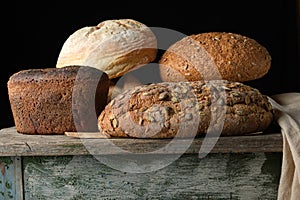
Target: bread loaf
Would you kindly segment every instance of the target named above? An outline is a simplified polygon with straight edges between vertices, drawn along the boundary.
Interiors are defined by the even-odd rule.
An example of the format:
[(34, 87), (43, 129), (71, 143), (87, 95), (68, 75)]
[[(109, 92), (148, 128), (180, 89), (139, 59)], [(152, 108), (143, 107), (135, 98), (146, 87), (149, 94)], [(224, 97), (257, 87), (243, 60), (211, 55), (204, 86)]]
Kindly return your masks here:
[(257, 79), (262, 77), (269, 71), (271, 64), (271, 57), (266, 48), (253, 39), (239, 34), (222, 32), (208, 32), (188, 36), (170, 46), (162, 56), (159, 61), (160, 69), (160, 74), (163, 81), (170, 81), (174, 82), (185, 81), (193, 81), (206, 80), (223, 79), (235, 82), (243, 82)]
[[(213, 130), (218, 124), (224, 122), (224, 126), (221, 130), (221, 135), (225, 136), (230, 135), (240, 135), (252, 133), (265, 130), (269, 126), (273, 119), (273, 114), (272, 107), (267, 98), (256, 89), (238, 82), (231, 82), (224, 80), (213, 80), (209, 81), (180, 82), (178, 83), (171, 82), (155, 83), (149, 85), (139, 86), (124, 92), (115, 97), (105, 108), (101, 113), (98, 119), (99, 130), (114, 137), (153, 138), (174, 138), (180, 130), (181, 132), (179, 137), (193, 137), (195, 135), (191, 130), (196, 127), (196, 137), (206, 134), (209, 127)], [(217, 118), (215, 124), (210, 124), (213, 113), (221, 112), (222, 108), (224, 111), (224, 118)]]
[(156, 58), (157, 48), (157, 41), (155, 36), (149, 27), (135, 20), (129, 19), (121, 19), (117, 20), (107, 20), (100, 23), (96, 26), (84, 27), (76, 31), (70, 35), (63, 45), (58, 58), (56, 67), (59, 68), (71, 65), (84, 65), (94, 67), (102, 71), (107, 73), (110, 79), (119, 77), (131, 70), (139, 67), (152, 61)]
[(23, 70), (11, 76), (8, 82), (8, 88), (9, 98), (16, 128), (18, 132), (29, 134), (62, 134), (67, 131), (97, 131), (97, 118), (100, 113), (106, 104), (109, 82), (108, 76), (101, 71), (90, 67), (69, 66), (61, 69), (54, 68), (42, 69), (33, 69)]

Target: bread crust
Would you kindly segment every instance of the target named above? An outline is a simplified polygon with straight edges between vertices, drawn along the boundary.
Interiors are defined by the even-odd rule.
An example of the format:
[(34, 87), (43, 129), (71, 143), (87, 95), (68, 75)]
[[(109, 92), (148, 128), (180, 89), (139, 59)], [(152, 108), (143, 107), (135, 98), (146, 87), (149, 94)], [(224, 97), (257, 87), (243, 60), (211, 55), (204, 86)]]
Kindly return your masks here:
[(235, 82), (244, 82), (257, 79), (263, 77), (269, 70), (271, 66), (271, 57), (266, 48), (253, 39), (239, 34), (222, 32), (208, 32), (188, 36), (170, 46), (167, 50), (161, 57), (159, 61), (160, 69), (160, 74), (163, 81), (169, 81), (176, 82), (185, 80), (186, 81), (212, 80), (217, 79), (223, 79)]
[[(206, 135), (209, 125), (212, 131), (219, 123), (225, 122), (221, 134), (222, 136), (233, 135), (240, 135), (252, 133), (265, 130), (269, 126), (273, 119), (273, 112), (272, 107), (265, 95), (263, 95), (256, 89), (238, 82), (234, 82), (213, 80), (214, 81), (205, 81), (183, 82), (175, 83), (169, 82), (159, 83), (141, 86), (125, 91), (114, 98), (105, 108), (101, 113), (98, 119), (99, 130), (115, 137), (154, 138), (192, 137)], [(224, 118), (217, 118), (216, 124), (210, 124), (212, 113), (221, 111), (219, 109), (225, 109)], [(219, 93), (215, 91), (218, 87), (225, 93)], [(196, 126), (196, 134), (191, 131)], [(178, 130), (187, 130), (182, 132), (178, 135)], [(223, 94), (226, 96), (221, 98), (219, 94)]]
[(8, 87), (9, 98), (16, 128), (18, 132), (29, 134), (62, 134), (67, 131), (97, 131), (97, 117), (104, 108), (106, 104), (109, 84), (109, 80), (107, 74), (90, 67), (76, 66), (70, 66), (59, 69), (55, 68), (39, 69), (33, 69), (23, 70), (12, 75), (7, 83)]
[(135, 20), (129, 19), (120, 19), (116, 20), (107, 20), (102, 22), (96, 26), (84, 27), (76, 31), (70, 35), (63, 45), (58, 58), (56, 67), (59, 68), (71, 65), (84, 65), (94, 67), (108, 74), (110, 79), (116, 78), (121, 76), (127, 72), (155, 60), (157, 51), (157, 41), (155, 36), (149, 27)]

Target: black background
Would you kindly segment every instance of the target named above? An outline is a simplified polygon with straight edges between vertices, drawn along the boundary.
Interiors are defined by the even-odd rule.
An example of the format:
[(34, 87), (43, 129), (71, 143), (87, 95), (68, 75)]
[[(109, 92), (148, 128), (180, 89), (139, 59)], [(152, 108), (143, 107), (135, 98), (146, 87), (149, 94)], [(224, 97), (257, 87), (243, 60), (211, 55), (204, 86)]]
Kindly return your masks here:
[(253, 38), (267, 48), (272, 57), (272, 63), (271, 68), (267, 75), (257, 80), (246, 83), (257, 88), (263, 93), (269, 95), (287, 92), (300, 92), (299, 75), (299, 65), (297, 59), (298, 52), (297, 47), (297, 32), (298, 26), (297, 17), (297, 0), (282, 0), (266, 1), (262, 0), (236, 1), (228, 0), (206, 1), (182, 1), (170, 3), (143, 1), (134, 2), (129, 1), (121, 3), (120, 2), (92, 3), (88, 1), (42, 1), (38, 3), (31, 3), (27, 1), (13, 2), (6, 6), (1, 6), (1, 30), (2, 36), (1, 77), (1, 115), (0, 128), (8, 127), (14, 125), (7, 94), (7, 81), (11, 75), (23, 69), (55, 67), (56, 61), (61, 48), (68, 36), (82, 27), (96, 25), (102, 21), (110, 19), (130, 18), (141, 22), (151, 27), (160, 27), (175, 30), (187, 35), (197, 33), (215, 31), (235, 32)]

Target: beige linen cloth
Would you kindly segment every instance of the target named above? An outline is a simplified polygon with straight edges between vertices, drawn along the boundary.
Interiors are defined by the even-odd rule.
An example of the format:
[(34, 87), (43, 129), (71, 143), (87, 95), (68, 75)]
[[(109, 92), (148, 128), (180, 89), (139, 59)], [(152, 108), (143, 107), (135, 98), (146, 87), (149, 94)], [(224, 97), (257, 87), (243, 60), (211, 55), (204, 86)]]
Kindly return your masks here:
[(276, 115), (276, 119), (278, 123), (281, 128), (283, 139), (283, 154), (282, 161), (281, 174), (279, 186), (278, 191), (278, 200), (300, 200), (300, 93), (285, 93), (272, 96), (270, 100), (274, 108), (279, 111)]

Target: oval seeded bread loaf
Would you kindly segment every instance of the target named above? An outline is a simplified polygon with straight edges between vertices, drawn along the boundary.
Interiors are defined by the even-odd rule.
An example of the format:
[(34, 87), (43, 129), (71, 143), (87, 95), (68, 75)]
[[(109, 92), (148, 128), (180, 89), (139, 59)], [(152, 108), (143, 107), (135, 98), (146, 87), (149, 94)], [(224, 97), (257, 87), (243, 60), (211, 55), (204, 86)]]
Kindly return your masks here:
[[(154, 138), (190, 137), (206, 134), (208, 129), (212, 130), (224, 122), (221, 135), (240, 135), (263, 131), (269, 126), (273, 119), (273, 114), (272, 107), (267, 98), (256, 89), (238, 82), (231, 82), (224, 80), (214, 80), (210, 81), (180, 82), (179, 83), (165, 82), (135, 87), (122, 93), (117, 96), (107, 105), (98, 118), (99, 130), (114, 137)], [(213, 113), (216, 118), (215, 124), (211, 124)], [(224, 113), (223, 118), (217, 114), (222, 112), (222, 108)], [(196, 134), (192, 131), (196, 126)], [(178, 137), (178, 131), (182, 131)]]
[(76, 31), (70, 35), (63, 45), (58, 58), (56, 67), (59, 68), (71, 65), (84, 65), (94, 67), (108, 74), (109, 78), (111, 79), (119, 77), (131, 70), (139, 67), (152, 61), (156, 58), (157, 48), (157, 40), (151, 29), (144, 24), (132, 19), (116, 19), (114, 20), (106, 20), (100, 23), (96, 26), (84, 27)]
[(188, 36), (170, 46), (162, 56), (159, 61), (160, 67), (160, 74), (163, 81), (170, 81), (174, 82), (183, 81), (193, 81), (206, 80), (223, 79), (235, 82), (243, 82), (257, 79), (262, 77), (269, 71), (271, 64), (271, 57), (266, 48), (253, 39), (239, 34), (222, 32), (207, 32)]
[(107, 96), (109, 84), (109, 80), (107, 74), (99, 70), (89, 67), (70, 66), (59, 69), (55, 68), (41, 69), (35, 69), (23, 70), (12, 75), (8, 82), (8, 90), (11, 107), (17, 131), (21, 133), (32, 134), (62, 134), (67, 131), (97, 131), (97, 118), (107, 103)]

